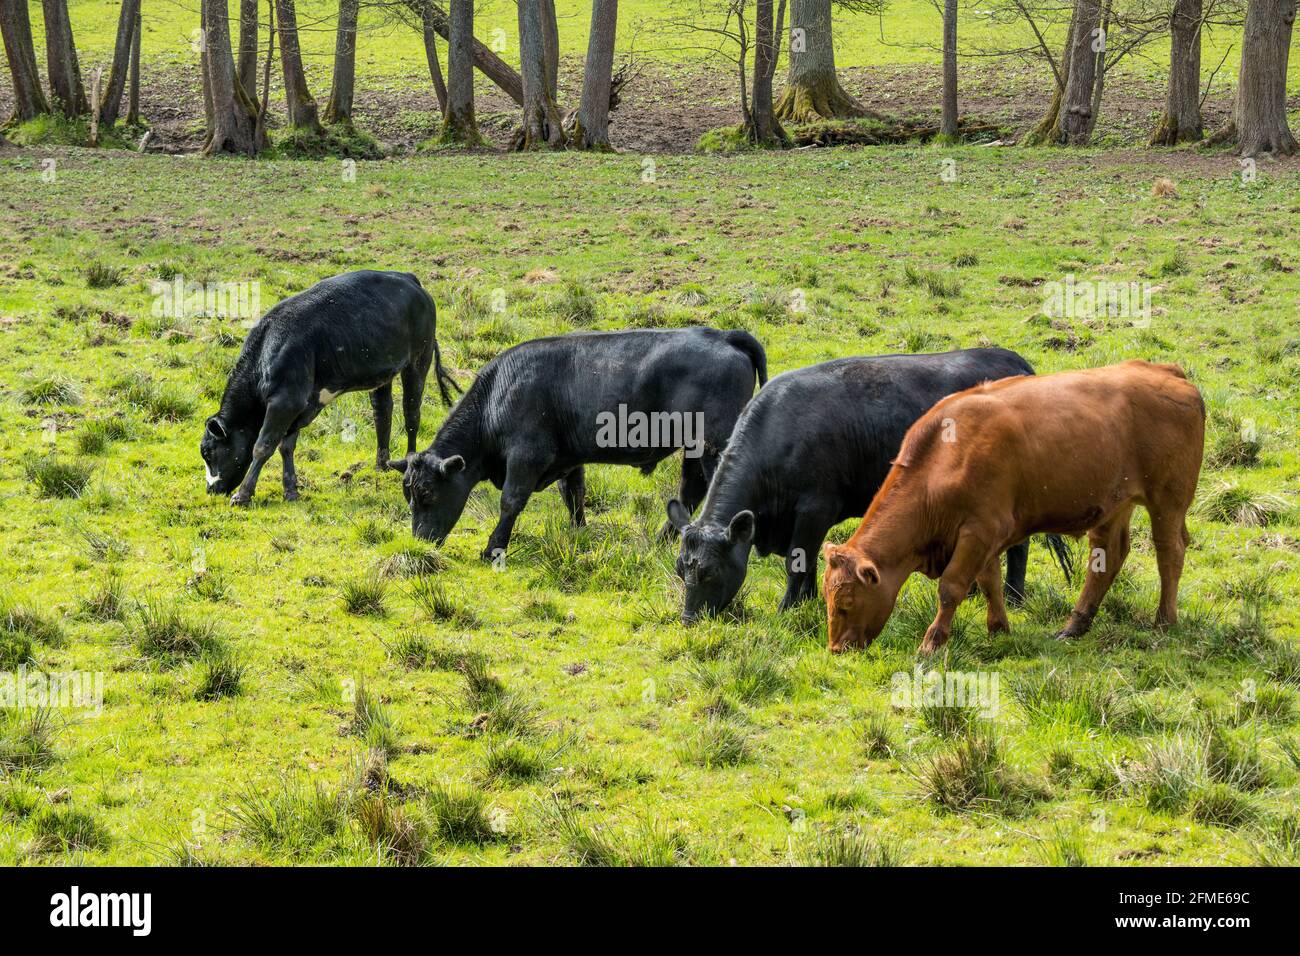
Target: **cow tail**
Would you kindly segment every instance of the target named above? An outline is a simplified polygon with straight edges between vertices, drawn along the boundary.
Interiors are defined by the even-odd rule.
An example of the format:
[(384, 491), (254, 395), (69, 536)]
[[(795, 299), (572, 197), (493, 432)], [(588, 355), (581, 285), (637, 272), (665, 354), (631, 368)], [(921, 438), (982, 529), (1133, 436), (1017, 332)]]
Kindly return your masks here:
[(726, 339), (729, 345), (746, 355), (750, 360), (754, 368), (760, 389), (767, 381), (767, 370), (766, 353), (761, 343), (751, 334), (742, 330), (733, 330), (725, 333)]
[(1063, 537), (1058, 534), (1044, 534), (1043, 539), (1060, 567), (1068, 584), (1073, 580), (1074, 572), (1072, 554)]
[(450, 390), (460, 393), (464, 390), (445, 369), (442, 364), (441, 355), (436, 333), (437, 319), (436, 304), (429, 293), (423, 287), (418, 278), (412, 275), (416, 282), (424, 293), (430, 309), (433, 315), (433, 333), (432, 337), (433, 367), (436, 382), (439, 392), (444, 404), (450, 406), (455, 402)]

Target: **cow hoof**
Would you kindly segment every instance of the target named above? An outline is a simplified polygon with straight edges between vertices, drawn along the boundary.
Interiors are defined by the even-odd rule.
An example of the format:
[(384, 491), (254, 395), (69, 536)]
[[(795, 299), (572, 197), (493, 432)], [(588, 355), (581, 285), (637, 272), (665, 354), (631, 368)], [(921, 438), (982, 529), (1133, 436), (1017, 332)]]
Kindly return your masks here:
[(480, 559), (485, 562), (492, 563), (505, 556), (505, 550), (499, 547), (489, 546), (482, 551), (480, 555)]
[(988, 623), (988, 633), (991, 635), (1001, 633), (1011, 633), (1011, 627), (1008, 621), (1003, 620)]
[(296, 490), (286, 490), (284, 493), (284, 500), (287, 502), (293, 502), (299, 500), (300, 496), (299, 492)]
[(231, 505), (237, 507), (247, 507), (252, 497), (238, 492), (237, 492), (231, 497), (230, 501)]
[(948, 634), (932, 629), (927, 634), (919, 649), (920, 654), (927, 657), (931, 656), (945, 645), (948, 639)]

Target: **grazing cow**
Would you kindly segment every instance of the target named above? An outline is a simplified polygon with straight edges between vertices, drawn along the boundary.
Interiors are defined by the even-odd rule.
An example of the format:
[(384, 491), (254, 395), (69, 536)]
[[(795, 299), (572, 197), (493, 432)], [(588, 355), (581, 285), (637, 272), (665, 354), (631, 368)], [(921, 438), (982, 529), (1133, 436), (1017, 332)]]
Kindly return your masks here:
[(1178, 585), (1188, 538), (1184, 519), (1196, 490), (1203, 450), (1205, 410), (1201, 395), (1177, 367), (1134, 360), (1113, 366), (996, 382), (966, 390), (942, 401), (910, 428), (894, 465), (852, 538), (843, 547), (825, 546), (829, 650), (868, 645), (883, 629), (905, 579), (916, 570), (939, 579), (939, 609), (920, 649), (930, 655), (947, 641), (954, 612), (976, 581), (987, 598), (989, 632), (1009, 630), (1000, 587), (998, 553), (1035, 531), (1089, 536), (1091, 551), (1084, 588), (1059, 638), (1071, 638), (1085, 633), (1128, 552), (1130, 515), (1139, 503), (1149, 512), (1161, 583), (1157, 627), (1176, 622)]
[[(840, 521), (862, 514), (883, 481), (909, 427), (941, 398), (986, 381), (1034, 373), (1023, 357), (1005, 349), (985, 348), (934, 354), (843, 358), (777, 375), (745, 409), (728, 444), (697, 520), (691, 524), (689, 511), (675, 500), (668, 503), (668, 518), (682, 534), (676, 573), (686, 582), (683, 620), (689, 623), (701, 613), (716, 613), (728, 605), (744, 582), (751, 547), (761, 555), (778, 554), (786, 558), (787, 587), (779, 606), (783, 609), (816, 596), (817, 556), (828, 530)], [(1007, 594), (1016, 602), (1023, 592), (1028, 541), (1012, 545), (1008, 553)]]
[(293, 454), (299, 431), (344, 391), (370, 391), (377, 438), (377, 467), (383, 469), (389, 461), (393, 379), (400, 374), (408, 455), (415, 450), (426, 376), (432, 364), (442, 400), (451, 405), (448, 387), (456, 385), (442, 367), (436, 335), (436, 307), (414, 274), (366, 270), (331, 277), (275, 305), (250, 330), (230, 376), (217, 413), (207, 420), (200, 448), (205, 465), (208, 493), (222, 494), (235, 490), (230, 503), (241, 506), (250, 502), (262, 467), (278, 447), (282, 456), (284, 497), (291, 501), (299, 497)]
[(649, 473), (659, 461), (684, 448), (679, 494), (689, 511), (703, 498), (718, 457), (755, 385), (766, 382), (766, 356), (760, 343), (747, 332), (696, 328), (570, 334), (524, 342), (490, 360), (446, 419), (429, 450), (390, 464), (405, 472), (403, 490), (411, 510), (414, 535), (441, 543), (457, 522), (473, 487), (487, 479), (502, 490), (500, 518), (482, 555), (487, 560), (505, 552), (514, 523), (533, 492), (557, 482), (574, 524), (583, 524), (584, 465), (591, 463), (630, 465)]

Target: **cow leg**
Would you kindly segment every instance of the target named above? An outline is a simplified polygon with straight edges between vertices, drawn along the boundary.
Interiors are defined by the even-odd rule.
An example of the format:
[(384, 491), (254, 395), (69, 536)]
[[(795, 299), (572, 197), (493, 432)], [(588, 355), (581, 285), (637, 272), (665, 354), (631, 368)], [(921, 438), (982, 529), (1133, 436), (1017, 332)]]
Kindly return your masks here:
[(557, 482), (559, 490), (571, 517), (572, 524), (576, 527), (581, 527), (585, 525), (585, 469), (580, 466), (571, 471)]
[(1007, 557), (1007, 567), (1004, 590), (1006, 603), (1013, 607), (1023, 606), (1025, 594), (1025, 581), (1030, 544), (1029, 538), (1009, 548), (1006, 553)]
[(987, 608), (986, 622), (989, 634), (1011, 631), (1004, 600), (1003, 582), (1001, 572), (1001, 560), (999, 555), (989, 562), (977, 578), (977, 583), (986, 598)]
[(250, 467), (243, 481), (231, 498), (232, 505), (246, 505), (251, 501), (261, 470), (282, 442), (303, 410), (300, 403), (289, 403), (279, 399), (269, 405), (258, 437), (254, 445)]
[(404, 425), (407, 438), (406, 455), (412, 455), (416, 450), (421, 419), (422, 402), (428, 368), (428, 363), (424, 362), (423, 368), (407, 367), (401, 372), (402, 388), (402, 406)]
[(1156, 618), (1156, 627), (1161, 629), (1177, 623), (1177, 593), (1185, 558), (1185, 553), (1190, 540), (1186, 527), (1183, 513), (1156, 512), (1151, 514), (1153, 538), (1161, 582), (1160, 602)]
[(284, 439), (280, 442), (279, 449), (282, 460), (282, 480), (284, 497), (286, 501), (295, 501), (299, 499), (298, 482), (294, 460), (294, 452), (300, 431), (295, 428), (286, 435)]
[(370, 396), (374, 419), (377, 443), (376, 466), (379, 471), (385, 470), (390, 456), (392, 409), (392, 381), (371, 391)]
[[(698, 458), (683, 457), (678, 497), (688, 513), (693, 514), (697, 506), (703, 501), (708, 489), (708, 476), (716, 466), (717, 456), (706, 453)], [(658, 535), (661, 540), (669, 540), (677, 537), (678, 532), (671, 522), (666, 520), (659, 530)], [(711, 459), (711, 463), (706, 460)]]
[(804, 600), (816, 598), (817, 588), (818, 556), (825, 536), (834, 522), (833, 518), (828, 520), (825, 514), (806, 511), (797, 511), (789, 549), (786, 559), (787, 587), (779, 606), (781, 610), (788, 610)]
[(505, 554), (515, 522), (527, 503), (545, 469), (528, 462), (514, 460), (507, 463), (506, 477), (502, 489), (499, 521), (490, 536), (487, 546), (481, 554), (482, 559), (491, 561)]
[(1130, 540), (1129, 524), (1132, 511), (1131, 506), (1089, 532), (1090, 553), (1084, 587), (1064, 628), (1056, 635), (1059, 640), (1081, 636), (1087, 632), (1100, 605), (1127, 557)]
[(931, 655), (945, 644), (949, 637), (952, 620), (959, 605), (968, 594), (977, 577), (983, 572), (990, 560), (996, 561), (1000, 558), (996, 552), (990, 553), (988, 546), (968, 532), (961, 535), (951, 558), (940, 578), (938, 590), (939, 606), (935, 619), (928, 629), (920, 648), (922, 655)]

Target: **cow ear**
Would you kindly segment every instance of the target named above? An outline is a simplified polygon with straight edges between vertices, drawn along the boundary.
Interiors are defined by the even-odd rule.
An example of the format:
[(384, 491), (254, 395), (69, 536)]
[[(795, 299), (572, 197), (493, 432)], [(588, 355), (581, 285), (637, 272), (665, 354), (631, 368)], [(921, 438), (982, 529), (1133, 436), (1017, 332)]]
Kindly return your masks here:
[(868, 585), (874, 585), (879, 584), (880, 578), (878, 569), (874, 562), (869, 558), (864, 555), (859, 557), (854, 566), (855, 574), (862, 583)]
[(738, 513), (734, 516), (728, 526), (727, 533), (728, 540), (733, 543), (749, 544), (753, 539), (755, 527), (755, 517), (752, 511), (746, 510)]
[(690, 515), (681, 502), (675, 498), (669, 500), (667, 504), (667, 512), (668, 520), (678, 532), (683, 532), (690, 523)]
[(218, 416), (214, 415), (207, 420), (206, 425), (206, 430), (215, 437), (223, 440), (227, 438), (227, 431), (225, 425)]
[(440, 461), (440, 470), (443, 477), (449, 477), (463, 470), (465, 466), (465, 462), (462, 456), (458, 455), (454, 455)]

